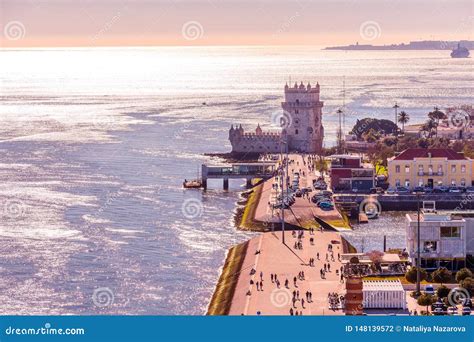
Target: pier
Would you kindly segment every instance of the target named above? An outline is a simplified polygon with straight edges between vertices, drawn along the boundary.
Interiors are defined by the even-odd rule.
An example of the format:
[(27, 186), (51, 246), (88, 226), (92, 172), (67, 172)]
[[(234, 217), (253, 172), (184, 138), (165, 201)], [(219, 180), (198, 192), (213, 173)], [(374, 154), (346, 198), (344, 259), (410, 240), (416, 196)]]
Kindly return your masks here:
[(272, 177), (276, 174), (277, 166), (277, 162), (259, 162), (255, 163), (236, 163), (224, 165), (212, 165), (202, 164), (201, 171), (201, 180), (203, 189), (207, 189), (207, 179), (223, 179), (223, 187), (225, 191), (229, 188), (229, 179), (246, 179), (247, 188), (250, 188), (252, 179), (257, 178), (268, 179)]

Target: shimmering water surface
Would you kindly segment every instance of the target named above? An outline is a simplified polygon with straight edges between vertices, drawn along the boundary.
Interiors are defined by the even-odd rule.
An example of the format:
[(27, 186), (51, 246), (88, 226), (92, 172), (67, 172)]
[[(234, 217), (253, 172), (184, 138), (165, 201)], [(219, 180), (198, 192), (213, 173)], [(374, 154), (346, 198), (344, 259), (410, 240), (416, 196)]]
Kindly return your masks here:
[[(324, 116), (327, 147), (334, 143), (337, 118), (333, 112), (342, 102), (342, 82), (346, 82), (347, 128), (364, 116), (392, 118), (395, 100), (412, 116), (412, 122), (420, 122), (432, 107), (471, 102), (474, 82), (472, 59), (451, 59), (446, 52), (391, 51), (353, 52), (322, 51), (315, 48), (222, 47), (218, 48), (169, 48), (6, 50), (0, 52), (1, 71), (0, 142), (0, 314), (203, 314), (219, 275), (227, 248), (254, 235), (236, 231), (231, 217), (244, 182), (232, 181), (230, 192), (222, 192), (220, 182), (210, 182), (211, 190), (205, 193), (181, 190), (182, 179), (195, 177), (198, 164), (209, 160), (202, 153), (230, 151), (226, 133), (231, 123), (240, 123), (249, 128), (259, 123), (265, 128), (269, 127), (271, 114), (279, 109), (285, 80), (301, 80), (321, 83), (321, 99), (325, 101)], [(389, 247), (402, 247), (404, 239), (401, 225), (379, 224), (378, 228), (361, 227), (361, 234), (350, 233), (357, 247), (364, 239), (363, 246), (380, 248), (382, 232), (390, 234)]]

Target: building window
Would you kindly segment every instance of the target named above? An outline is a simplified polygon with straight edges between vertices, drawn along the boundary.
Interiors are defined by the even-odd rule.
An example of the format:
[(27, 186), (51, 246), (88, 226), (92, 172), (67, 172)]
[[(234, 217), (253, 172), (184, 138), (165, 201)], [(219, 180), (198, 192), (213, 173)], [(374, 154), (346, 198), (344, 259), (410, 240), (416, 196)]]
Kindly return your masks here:
[(461, 165), (461, 173), (466, 173), (466, 166), (465, 165)]
[(405, 181), (405, 187), (409, 188), (410, 186), (410, 182), (407, 178)]
[(466, 181), (463, 177), (461, 180), (461, 186), (466, 186)]
[(452, 179), (451, 181), (451, 185), (454, 186), (456, 185), (456, 183), (455, 179)]
[(405, 165), (405, 172), (408, 173), (410, 172), (410, 166), (409, 165)]
[(299, 99), (296, 99), (296, 104), (299, 105)]
[(298, 129), (296, 129), (295, 132), (296, 136), (298, 133)]
[(451, 171), (452, 173), (456, 173), (456, 165), (451, 165)]
[(437, 251), (437, 241), (424, 241), (423, 244), (423, 252), (426, 253), (433, 253)]
[(423, 179), (419, 179), (418, 186), (420, 186), (420, 187), (424, 185), (424, 183)]
[(438, 165), (438, 175), (442, 175), (443, 173), (443, 166), (442, 165)]
[(400, 181), (398, 178), (395, 183), (395, 184), (398, 188), (400, 185)]
[(459, 238), (460, 236), (460, 227), (440, 227), (440, 237), (443, 238)]
[(395, 170), (396, 173), (400, 173), (400, 166), (398, 165), (396, 165)]
[(295, 114), (299, 114), (299, 110), (295, 110)]
[(431, 176), (433, 173), (433, 165), (429, 165), (428, 170), (428, 171)]

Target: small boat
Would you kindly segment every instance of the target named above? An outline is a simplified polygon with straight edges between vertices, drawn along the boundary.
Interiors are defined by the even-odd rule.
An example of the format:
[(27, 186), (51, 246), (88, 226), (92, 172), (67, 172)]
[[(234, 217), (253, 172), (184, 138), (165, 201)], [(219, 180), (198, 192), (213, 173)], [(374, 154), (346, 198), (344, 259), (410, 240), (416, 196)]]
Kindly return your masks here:
[(202, 187), (202, 181), (199, 176), (199, 167), (197, 170), (197, 175), (196, 179), (189, 180), (185, 179), (183, 183), (183, 188), (190, 189), (197, 189)]
[(468, 58), (470, 53), (469, 54), (469, 50), (465, 47), (462, 47), (458, 42), (458, 44), (457, 48), (453, 49), (451, 53), (451, 57), (454, 58)]
[(187, 180), (185, 179), (183, 183), (183, 188), (192, 189), (197, 189), (202, 187), (202, 183), (201, 180), (197, 179), (191, 180)]

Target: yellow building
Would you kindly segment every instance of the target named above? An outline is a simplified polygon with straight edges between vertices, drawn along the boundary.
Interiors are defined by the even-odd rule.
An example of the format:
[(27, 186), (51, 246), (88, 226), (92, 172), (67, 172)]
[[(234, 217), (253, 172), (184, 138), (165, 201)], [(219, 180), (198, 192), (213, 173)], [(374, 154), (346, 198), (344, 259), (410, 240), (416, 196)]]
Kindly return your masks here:
[(388, 159), (388, 174), (390, 187), (394, 188), (400, 186), (411, 188), (418, 186), (427, 186), (431, 187), (442, 186), (474, 186), (474, 167), (473, 160), (465, 157), (462, 153), (458, 153), (450, 149), (407, 149), (396, 156)]

